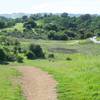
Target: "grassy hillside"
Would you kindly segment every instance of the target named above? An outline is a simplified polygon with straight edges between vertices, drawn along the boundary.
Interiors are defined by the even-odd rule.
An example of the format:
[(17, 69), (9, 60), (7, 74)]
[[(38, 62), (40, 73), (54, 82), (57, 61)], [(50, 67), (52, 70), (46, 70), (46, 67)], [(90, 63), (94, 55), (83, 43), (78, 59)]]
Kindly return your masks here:
[[(78, 55), (70, 55), (70, 56), (72, 59), (72, 61), (62, 60), (55, 60), (52, 62), (53, 61), (44, 60), (26, 61), (26, 63), (27, 65), (36, 66), (41, 68), (46, 71), (47, 71), (54, 76), (54, 77), (58, 82), (57, 88), (58, 90), (58, 96), (59, 100), (68, 100), (66, 99), (73, 100), (99, 100), (100, 98), (100, 84), (99, 86), (100, 80), (100, 74), (99, 76), (100, 70), (100, 64), (98, 59), (100, 59), (100, 56), (90, 57), (92, 56)], [(64, 57), (63, 55), (62, 57)], [(69, 55), (68, 56), (69, 58)]]
[[(28, 45), (29, 42), (33, 42), (37, 44), (39, 44), (43, 47), (46, 54), (53, 53), (54, 53), (55, 57), (54, 59), (50, 59), (40, 60), (42, 59), (34, 60), (28, 60), (26, 59), (24, 63), (27, 65), (38, 67), (46, 71), (54, 76), (58, 83), (57, 87), (57, 91), (59, 100), (95, 100), (99, 100), (100, 98), (100, 61), (99, 62), (100, 56), (100, 50), (99, 52), (100, 47), (98, 44), (94, 44), (87, 40), (79, 40), (78, 42), (76, 41), (69, 41), (67, 42), (63, 41), (59, 42), (55, 41), (44, 41), (40, 40), (36, 41), (27, 41), (29, 40), (22, 42), (22, 44), (27, 45)], [(64, 49), (61, 49), (60, 54), (58, 49), (57, 49), (55, 53), (54, 49), (53, 51), (49, 51), (48, 49), (53, 48), (64, 48)], [(64, 51), (70, 50), (74, 50), (78, 52), (67, 53), (63, 51), (66, 50)], [(67, 59), (70, 58), (70, 60)]]
[[(41, 40), (23, 39), (19, 39), (20, 42), (22, 47), (27, 48), (32, 43), (41, 45), (42, 48), (46, 55), (46, 59), (28, 60), (24, 57), (24, 63), (20, 64), (15, 62), (16, 63), (12, 63), (8, 66), (20, 66), (22, 65), (27, 66), (38, 67), (52, 75), (56, 79), (58, 83), (57, 86), (58, 100), (68, 100), (66, 99), (73, 100), (100, 100), (100, 60), (99, 62), (100, 56), (100, 48), (99, 44), (95, 44), (88, 40), (79, 40), (65, 41), (61, 41)], [(5, 65), (1, 65), (0, 72), (0, 78), (1, 76), (0, 82), (0, 86), (1, 90), (0, 91), (1, 95), (0, 98), (2, 100), (23, 100), (21, 89), (20, 89), (19, 85), (13, 86), (13, 80), (12, 82), (13, 77), (16, 78), (20, 75), (14, 68), (9, 67)], [(49, 53), (50, 54), (54, 54), (54, 58), (48, 58)], [(19, 54), (22, 56), (23, 56), (23, 54)]]

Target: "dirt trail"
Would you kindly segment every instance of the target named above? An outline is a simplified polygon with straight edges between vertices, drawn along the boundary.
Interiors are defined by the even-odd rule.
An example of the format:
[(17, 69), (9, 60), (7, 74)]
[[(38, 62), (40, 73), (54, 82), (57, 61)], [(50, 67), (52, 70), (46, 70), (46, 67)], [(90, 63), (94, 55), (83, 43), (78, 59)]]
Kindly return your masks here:
[(24, 75), (23, 76), (21, 79), (22, 86), (23, 92), (26, 97), (27, 100), (57, 100), (56, 89), (55, 90), (56, 85), (56, 81), (49, 75), (47, 74), (49, 73), (44, 72), (37, 68), (29, 67), (21, 67), (19, 68), (20, 72)]

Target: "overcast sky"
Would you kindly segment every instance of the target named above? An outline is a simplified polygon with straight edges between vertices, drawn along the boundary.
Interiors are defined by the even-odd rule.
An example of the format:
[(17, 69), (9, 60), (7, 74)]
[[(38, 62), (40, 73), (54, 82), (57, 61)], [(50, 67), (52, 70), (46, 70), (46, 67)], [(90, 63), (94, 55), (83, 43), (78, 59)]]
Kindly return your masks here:
[(39, 13), (46, 12), (59, 13), (63, 12), (74, 13), (74, 14), (79, 13), (85, 13), (96, 14), (100, 14), (100, 0), (0, 0), (0, 13), (16, 13), (20, 12), (29, 13)]

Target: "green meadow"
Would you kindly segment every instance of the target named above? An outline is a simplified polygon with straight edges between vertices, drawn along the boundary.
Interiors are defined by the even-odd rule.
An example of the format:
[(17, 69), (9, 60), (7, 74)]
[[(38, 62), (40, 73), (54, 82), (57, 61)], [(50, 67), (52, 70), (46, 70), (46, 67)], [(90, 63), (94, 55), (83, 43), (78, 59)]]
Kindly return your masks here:
[[(79, 40), (78, 44), (77, 42), (76, 44), (75, 41), (70, 41), (66, 42), (62, 41), (58, 43), (59, 42), (53, 41), (47, 41), (45, 44), (44, 41), (40, 43), (45, 49), (46, 53), (53, 53), (55, 54), (55, 58), (54, 59), (38, 60), (31, 61), (27, 60), (25, 60), (25, 64), (32, 66), (41, 68), (51, 74), (57, 81), (58, 82), (57, 87), (58, 99), (61, 100), (100, 100), (100, 63), (100, 50), (100, 46), (96, 44), (91, 43), (89, 40)], [(65, 48), (64, 50), (74, 50), (76, 51), (69, 54), (63, 51), (63, 48), (59, 53), (59, 50), (55, 52), (47, 51), (47, 48), (52, 48), (54, 47)], [(67, 58), (69, 58), (72, 60), (67, 60)]]
[[(23, 65), (26, 66), (38, 67), (52, 75), (57, 82), (57, 86), (58, 100), (100, 100), (100, 46), (99, 44), (95, 44), (88, 40), (81, 40), (63, 41), (59, 41), (39, 40), (34, 40), (22, 39), (20, 40), (22, 46), (27, 48), (30, 43), (38, 44), (41, 45), (46, 55), (46, 59), (28, 60), (25, 57), (24, 59), (24, 63), (20, 64), (16, 62), (15, 63), (11, 63), (8, 65), (1, 65), (0, 68), (0, 100), (24, 100), (21, 89), (20, 84), (16, 84), (16, 86), (13, 86), (12, 81), (13, 77), (14, 78), (18, 79), (21, 74), (15, 69), (16, 67), (23, 66)], [(54, 58), (48, 58), (48, 54), (54, 54)]]

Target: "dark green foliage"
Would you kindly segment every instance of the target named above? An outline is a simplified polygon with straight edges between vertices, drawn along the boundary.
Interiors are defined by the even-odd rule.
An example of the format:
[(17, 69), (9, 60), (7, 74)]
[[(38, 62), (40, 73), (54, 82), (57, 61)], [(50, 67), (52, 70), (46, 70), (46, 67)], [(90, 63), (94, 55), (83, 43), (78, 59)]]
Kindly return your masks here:
[(0, 48), (0, 63), (3, 63), (16, 61), (21, 62), (22, 58), (17, 56), (19, 53), (22, 53), (22, 49), (20, 45), (20, 43), (17, 39), (10, 37), (1, 36), (0, 39), (0, 46), (3, 48)]
[(22, 19), (23, 23), (24, 22), (28, 21), (28, 17), (27, 16), (23, 16)]
[(73, 60), (69, 57), (67, 57), (66, 60), (70, 61)]
[(41, 45), (36, 45), (34, 50), (34, 54), (35, 53), (37, 58), (44, 58), (44, 54), (41, 47), (39, 46)]
[(35, 56), (34, 52), (28, 51), (26, 54), (27, 59), (31, 59), (32, 60), (36, 59), (36, 54)]
[(68, 38), (67, 34), (58, 34), (54, 32), (50, 32), (50, 34), (48, 34), (48, 39), (53, 40), (68, 40)]
[(57, 32), (58, 30), (58, 29), (57, 25), (53, 23), (48, 23), (50, 24), (46, 24), (44, 27), (44, 29), (49, 31), (52, 30)]
[(1, 21), (0, 24), (0, 29), (5, 28), (5, 22)]
[(86, 15), (81, 15), (80, 18), (82, 21), (92, 20), (90, 19), (92, 18), (90, 14), (84, 14)]
[(35, 54), (36, 58), (44, 58), (44, 54), (42, 48), (41, 49), (40, 45), (36, 45), (32, 44), (29, 46), (29, 50), (33, 53)]
[(15, 55), (14, 54), (10, 54), (10, 52), (7, 56), (7, 61), (12, 62), (16, 61), (17, 59)]
[[(21, 31), (16, 29), (10, 32), (4, 31), (6, 32), (2, 31), (0, 34), (5, 34), (7, 36), (11, 36), (19, 38), (36, 39), (42, 39), (59, 40), (64, 40), (81, 39), (85, 39), (98, 34), (100, 33), (100, 16), (87, 14), (81, 15), (78, 17), (68, 15), (68, 13), (64, 12), (66, 13), (58, 14), (44, 14), (38, 13), (40, 14), (34, 14), (29, 17), (25, 16), (24, 16), (21, 18), (13, 19), (9, 19), (1, 17), (0, 18), (0, 27), (3, 28), (14, 26), (17, 22), (19, 23), (23, 23), (23, 30)], [(5, 43), (8, 45), (9, 45), (9, 42)]]
[(0, 48), (0, 62), (6, 61), (7, 59), (7, 55), (4, 49)]
[(12, 37), (1, 36), (0, 39), (0, 44), (7, 46), (13, 45), (18, 46), (20, 45), (19, 41), (16, 39)]
[(20, 53), (21, 52), (21, 48), (19, 46), (15, 46), (13, 49), (14, 54)]
[(3, 17), (0, 16), (0, 29), (1, 29), (14, 26), (15, 24), (15, 20), (14, 19), (10, 19)]
[(100, 33), (96, 33), (98, 34), (96, 35), (100, 37)]
[[(21, 61), (22, 60), (24, 59), (21, 59), (22, 58), (12, 53), (8, 48), (4, 47), (5, 48), (0, 48), (0, 62), (11, 62), (16, 61), (21, 62)], [(16, 52), (16, 54), (17, 54), (17, 53)], [(20, 61), (19, 61), (19, 60), (20, 60)]]
[(54, 54), (50, 54), (49, 53), (48, 58), (55, 58), (55, 55)]
[(76, 35), (77, 34), (71, 31), (65, 31), (64, 34), (66, 34), (68, 37), (75, 38)]
[(36, 27), (37, 25), (33, 19), (29, 19), (28, 21), (24, 23), (24, 27), (27, 29), (31, 29)]
[(68, 13), (63, 13), (62, 12), (61, 17), (68, 17)]
[(23, 57), (19, 56), (17, 56), (17, 62), (19, 63), (23, 63)]

